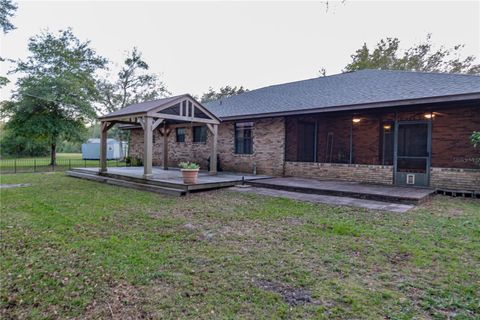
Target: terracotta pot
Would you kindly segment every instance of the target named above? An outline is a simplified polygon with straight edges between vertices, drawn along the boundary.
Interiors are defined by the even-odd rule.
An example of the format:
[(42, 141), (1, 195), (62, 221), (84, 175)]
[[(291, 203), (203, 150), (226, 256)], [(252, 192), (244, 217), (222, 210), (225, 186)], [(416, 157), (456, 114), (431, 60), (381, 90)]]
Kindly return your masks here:
[(196, 184), (197, 182), (198, 175), (199, 169), (181, 169), (182, 174), (184, 183), (187, 184)]

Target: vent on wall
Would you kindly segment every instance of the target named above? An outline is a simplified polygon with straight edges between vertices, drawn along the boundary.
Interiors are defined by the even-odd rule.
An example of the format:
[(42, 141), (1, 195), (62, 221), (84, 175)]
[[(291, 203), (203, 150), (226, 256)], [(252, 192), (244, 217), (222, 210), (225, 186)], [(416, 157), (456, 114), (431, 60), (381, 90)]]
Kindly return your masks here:
[(407, 174), (406, 179), (406, 183), (409, 184), (413, 184), (411, 185), (415, 184), (415, 175), (413, 174)]

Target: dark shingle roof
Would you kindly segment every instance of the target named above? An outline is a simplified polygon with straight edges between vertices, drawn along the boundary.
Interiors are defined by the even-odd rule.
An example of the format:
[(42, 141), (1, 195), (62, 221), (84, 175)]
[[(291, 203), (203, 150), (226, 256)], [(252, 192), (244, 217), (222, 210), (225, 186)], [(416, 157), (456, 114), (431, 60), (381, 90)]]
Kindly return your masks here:
[(220, 118), (239, 117), (245, 117), (266, 114), (286, 112), (294, 113), (303, 110), (314, 109), (331, 108), (344, 106), (361, 105), (384, 102), (417, 99), (467, 94), (480, 93), (480, 76), (455, 74), (379, 70), (362, 70), (360, 71), (352, 72), (271, 86), (254, 90), (235, 96), (204, 104), (204, 106)]

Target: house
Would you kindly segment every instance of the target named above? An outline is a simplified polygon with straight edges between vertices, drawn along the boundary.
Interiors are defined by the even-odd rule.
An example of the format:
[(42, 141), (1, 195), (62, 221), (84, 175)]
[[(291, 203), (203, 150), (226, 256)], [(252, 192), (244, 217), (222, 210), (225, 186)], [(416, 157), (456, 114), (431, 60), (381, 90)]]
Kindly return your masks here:
[(472, 146), (469, 139), (473, 131), (480, 131), (480, 76), (468, 75), (398, 71), (364, 70), (270, 86), (202, 105), (188, 94), (137, 104), (101, 117), (103, 134), (115, 123), (123, 123), (126, 129), (131, 130), (130, 155), (144, 159), (146, 179), (151, 171), (151, 164), (165, 167), (175, 166), (181, 161), (195, 161), (206, 169), (211, 157), (211, 173), (216, 174), (217, 156), (222, 170), (282, 176), (294, 176), (321, 179), (335, 179), (379, 184), (469, 190), (480, 190), (480, 151)]

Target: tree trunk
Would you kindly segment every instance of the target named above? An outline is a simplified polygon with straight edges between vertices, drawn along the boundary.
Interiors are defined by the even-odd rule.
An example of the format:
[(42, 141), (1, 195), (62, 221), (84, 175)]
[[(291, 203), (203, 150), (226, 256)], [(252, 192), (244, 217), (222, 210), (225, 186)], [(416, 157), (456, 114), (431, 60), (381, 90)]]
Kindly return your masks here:
[(57, 144), (53, 143), (51, 145), (51, 160), (50, 165), (54, 166), (55, 164), (56, 166), (56, 145)]

